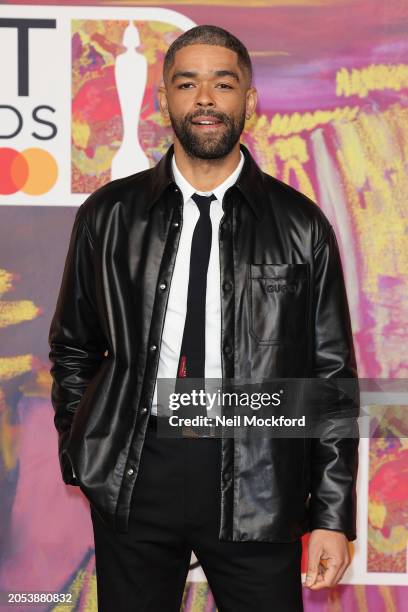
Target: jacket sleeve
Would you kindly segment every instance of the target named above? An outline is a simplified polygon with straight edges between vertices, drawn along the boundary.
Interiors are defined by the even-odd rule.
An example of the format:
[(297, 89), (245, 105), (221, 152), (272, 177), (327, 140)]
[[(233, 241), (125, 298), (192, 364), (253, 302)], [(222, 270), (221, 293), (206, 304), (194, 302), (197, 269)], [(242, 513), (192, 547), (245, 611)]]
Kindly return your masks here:
[(50, 373), (52, 378), (51, 399), (54, 411), (54, 422), (58, 435), (58, 451), (63, 481), (67, 484), (79, 485), (78, 481), (66, 450), (73, 418), (86, 388), (104, 358), (105, 344), (99, 324), (95, 304), (95, 299), (92, 240), (85, 220), (83, 205), (78, 208), (72, 229), (59, 292), (55, 310), (50, 327), (48, 341), (50, 347), (49, 358), (52, 363)]
[[(320, 394), (320, 410), (318, 430), (311, 437), (311, 466), (310, 529), (330, 529), (343, 532), (349, 541), (356, 539), (356, 484), (358, 465), (358, 455), (359, 435), (357, 420), (360, 406), (357, 369), (348, 304), (339, 249), (333, 227), (330, 225), (324, 238), (314, 251), (314, 311), (314, 369), (312, 378), (327, 379), (319, 382), (327, 386), (327, 394)], [(336, 383), (333, 379), (343, 379), (337, 382), (339, 386), (331, 402), (329, 385)], [(346, 393), (340, 390), (344, 384), (351, 383)]]

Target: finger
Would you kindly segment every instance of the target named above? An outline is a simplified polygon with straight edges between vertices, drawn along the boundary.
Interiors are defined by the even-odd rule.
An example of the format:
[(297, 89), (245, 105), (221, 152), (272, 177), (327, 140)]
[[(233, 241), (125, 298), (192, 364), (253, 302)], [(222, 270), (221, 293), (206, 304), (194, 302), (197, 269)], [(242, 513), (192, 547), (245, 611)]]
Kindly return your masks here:
[(337, 584), (340, 581), (344, 574), (349, 564), (349, 562), (343, 562), (340, 566), (334, 578), (333, 583), (333, 584)]
[(310, 569), (308, 569), (306, 575), (304, 585), (305, 586), (309, 587), (313, 585), (317, 579), (318, 573), (317, 571)]
[(308, 564), (306, 574), (306, 578), (304, 584), (305, 586), (309, 587), (315, 583), (318, 573), (319, 563), (321, 552), (321, 548), (316, 546), (311, 546), (309, 542), (308, 553)]
[[(338, 564), (338, 568), (336, 573), (334, 577), (333, 584), (337, 584), (341, 579), (344, 574), (345, 571), (349, 565), (351, 561), (350, 557), (347, 550), (347, 554), (344, 556), (342, 555), (338, 560), (337, 558)], [(334, 560), (329, 561), (327, 563), (332, 564)]]
[(320, 562), (319, 565), (318, 571), (318, 575), (324, 575), (327, 569), (327, 567), (325, 563)]
[(309, 587), (313, 590), (319, 590), (323, 588), (332, 586), (335, 577), (338, 571), (338, 563), (332, 563), (326, 570), (323, 576), (323, 580), (318, 582)]
[(326, 566), (324, 561), (323, 563), (321, 559), (318, 566), (317, 574), (316, 578), (315, 583), (320, 582), (324, 579), (324, 575), (326, 570)]

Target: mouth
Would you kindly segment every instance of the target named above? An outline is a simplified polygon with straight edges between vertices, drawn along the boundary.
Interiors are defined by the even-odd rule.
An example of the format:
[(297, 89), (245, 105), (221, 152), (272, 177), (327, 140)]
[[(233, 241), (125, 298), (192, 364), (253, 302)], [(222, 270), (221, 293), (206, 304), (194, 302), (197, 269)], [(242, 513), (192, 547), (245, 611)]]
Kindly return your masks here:
[(214, 117), (209, 117), (205, 118), (203, 117), (201, 118), (197, 118), (192, 121), (192, 124), (197, 127), (206, 130), (213, 130), (218, 128), (223, 125), (223, 122), (218, 119)]

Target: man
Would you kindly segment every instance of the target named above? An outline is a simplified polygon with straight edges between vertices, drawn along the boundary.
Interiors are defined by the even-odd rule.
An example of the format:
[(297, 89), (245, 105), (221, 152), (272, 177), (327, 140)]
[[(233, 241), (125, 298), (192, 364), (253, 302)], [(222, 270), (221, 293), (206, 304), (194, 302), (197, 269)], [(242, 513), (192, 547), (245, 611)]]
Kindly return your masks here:
[(338, 583), (349, 563), (348, 542), (355, 539), (358, 437), (336, 435), (334, 414), (355, 421), (359, 411), (355, 404), (324, 405), (324, 421), (332, 435), (299, 440), (271, 438), (241, 439), (188, 435), (174, 439), (157, 436), (157, 379), (199, 377), (242, 380), (280, 378), (355, 379), (357, 374), (349, 313), (337, 241), (332, 226), (316, 204), (296, 190), (261, 171), (246, 147), (238, 142), (246, 121), (255, 111), (257, 99), (248, 52), (236, 37), (219, 27), (204, 24), (183, 33), (167, 50), (158, 98), (163, 117), (170, 120), (175, 142), (155, 167), (109, 183), (92, 194), (76, 213), (59, 296), (49, 335), (55, 425), (59, 434), (59, 455), (64, 483), (80, 486), (90, 503), (94, 531), (99, 610), (179, 611), (192, 549), (203, 567), (220, 612), (260, 610), (294, 611), (303, 609), (300, 576), (301, 536), (309, 530), (307, 584), (313, 591)]

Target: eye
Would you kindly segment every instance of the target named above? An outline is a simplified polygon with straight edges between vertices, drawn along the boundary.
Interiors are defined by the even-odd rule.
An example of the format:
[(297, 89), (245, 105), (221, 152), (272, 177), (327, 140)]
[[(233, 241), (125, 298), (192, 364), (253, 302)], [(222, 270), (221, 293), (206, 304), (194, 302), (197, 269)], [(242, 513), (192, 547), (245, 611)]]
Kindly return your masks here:
[[(195, 84), (190, 82), (188, 83), (183, 83), (176, 88), (181, 89), (182, 89), (186, 86), (190, 85), (194, 85)], [(233, 87), (225, 83), (220, 83), (216, 86), (220, 85), (223, 88), (233, 89)]]

